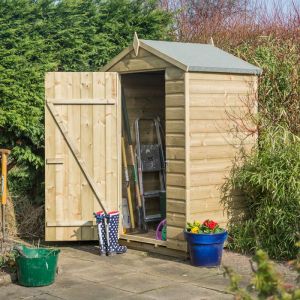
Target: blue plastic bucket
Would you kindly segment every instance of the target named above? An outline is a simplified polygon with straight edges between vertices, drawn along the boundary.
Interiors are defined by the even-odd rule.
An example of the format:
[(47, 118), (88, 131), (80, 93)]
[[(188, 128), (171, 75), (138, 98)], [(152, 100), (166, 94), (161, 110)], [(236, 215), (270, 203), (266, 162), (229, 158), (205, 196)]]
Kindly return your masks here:
[(213, 234), (197, 234), (184, 231), (185, 237), (188, 243), (191, 262), (192, 266), (214, 267), (219, 266), (221, 263), (223, 247), (224, 243), (227, 238), (227, 230), (221, 233)]

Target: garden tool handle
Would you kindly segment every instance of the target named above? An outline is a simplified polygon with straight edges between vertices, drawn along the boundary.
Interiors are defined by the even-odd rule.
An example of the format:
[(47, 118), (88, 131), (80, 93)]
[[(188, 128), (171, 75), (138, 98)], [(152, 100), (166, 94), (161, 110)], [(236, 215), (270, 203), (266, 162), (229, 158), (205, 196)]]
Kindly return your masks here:
[(1, 159), (1, 166), (2, 168), (1, 173), (2, 171), (1, 180), (1, 195), (2, 215), (2, 237), (4, 241), (5, 239), (6, 233), (5, 226), (6, 228), (5, 219), (5, 210), (7, 199), (7, 168), (8, 156), (11, 152), (10, 150), (6, 149), (0, 149)]
[(2, 193), (1, 199), (1, 203), (2, 205), (6, 205), (7, 199), (7, 167), (8, 155), (9, 155), (11, 151), (7, 149), (0, 149), (1, 159), (2, 168), (1, 185), (1, 195)]

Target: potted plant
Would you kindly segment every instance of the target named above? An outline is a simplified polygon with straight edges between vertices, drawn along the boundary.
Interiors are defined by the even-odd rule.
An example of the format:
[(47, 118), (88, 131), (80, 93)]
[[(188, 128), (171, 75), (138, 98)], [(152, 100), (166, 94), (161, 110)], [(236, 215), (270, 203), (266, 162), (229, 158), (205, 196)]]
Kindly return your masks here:
[(227, 237), (227, 231), (220, 227), (218, 223), (211, 220), (205, 220), (202, 224), (198, 221), (194, 221), (193, 223), (187, 223), (186, 229), (184, 233), (186, 239), (188, 243), (190, 256), (192, 265), (197, 266), (212, 267), (219, 266), (221, 262), (223, 247), (225, 241)]

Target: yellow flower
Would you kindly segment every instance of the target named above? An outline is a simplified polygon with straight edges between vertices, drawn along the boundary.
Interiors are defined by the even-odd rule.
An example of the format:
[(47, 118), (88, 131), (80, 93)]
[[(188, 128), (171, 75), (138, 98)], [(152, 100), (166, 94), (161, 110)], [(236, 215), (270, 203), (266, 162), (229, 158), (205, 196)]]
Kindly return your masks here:
[(199, 228), (198, 227), (194, 227), (191, 229), (191, 233), (198, 233), (199, 232)]

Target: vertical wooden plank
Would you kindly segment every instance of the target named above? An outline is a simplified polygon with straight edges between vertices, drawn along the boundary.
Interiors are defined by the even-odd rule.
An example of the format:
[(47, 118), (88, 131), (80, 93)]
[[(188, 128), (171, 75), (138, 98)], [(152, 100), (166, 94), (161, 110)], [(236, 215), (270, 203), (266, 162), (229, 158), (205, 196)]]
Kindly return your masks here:
[[(121, 161), (118, 160), (119, 152), (121, 146), (118, 142), (118, 138), (117, 115), (117, 103), (114, 105), (110, 105), (111, 118), (110, 122), (111, 126), (111, 133), (109, 137), (107, 134), (107, 138), (110, 138), (111, 148), (111, 164), (110, 183), (111, 189), (110, 193), (111, 199), (109, 204), (110, 210), (118, 210), (118, 198), (119, 194), (118, 181), (118, 169), (119, 171), (118, 161), (121, 165)], [(117, 78), (116, 73), (106, 73), (106, 97), (116, 99), (117, 97)], [(120, 218), (119, 223), (122, 223)], [(119, 226), (120, 231), (122, 226)], [(118, 149), (119, 146), (119, 151)]]
[[(47, 222), (56, 222), (56, 182), (55, 175), (56, 177), (55, 169), (55, 165), (51, 164), (47, 165), (46, 163), (45, 168), (45, 231), (45, 236), (46, 240), (55, 240), (56, 236), (56, 227), (47, 228)], [(45, 107), (45, 157), (51, 158), (55, 158), (55, 138), (56, 132), (55, 125), (49, 110)], [(45, 86), (45, 90), (46, 102), (48, 98), (54, 98), (54, 73), (52, 72), (46, 74)]]
[[(122, 125), (122, 121), (121, 100), (121, 86), (120, 75), (116, 74), (116, 96), (117, 102), (116, 100), (117, 120), (117, 138), (117, 170), (117, 179), (118, 187), (117, 192), (118, 190), (117, 197), (117, 207), (120, 212), (122, 212), (122, 158), (121, 147)], [(119, 232), (123, 232), (123, 228), (121, 225), (119, 228)], [(120, 219), (120, 224), (122, 224), (121, 220), (121, 216)]]
[[(81, 105), (81, 130), (80, 137), (81, 135), (80, 148), (81, 156), (85, 162), (89, 172), (93, 175), (93, 111), (93, 107), (90, 105)], [(92, 218), (93, 208), (93, 200), (94, 196), (90, 187), (86, 179), (82, 173), (81, 178), (81, 198), (82, 220), (89, 220)], [(86, 72), (81, 72), (81, 98), (93, 98), (93, 88), (92, 73)], [(81, 238), (83, 240), (93, 240), (93, 233), (89, 227), (82, 227)]]
[[(68, 161), (68, 188), (69, 192), (67, 201), (69, 208), (70, 223), (73, 220), (81, 220), (81, 172), (76, 161), (74, 157), (69, 150)], [(81, 105), (67, 105), (68, 111), (68, 126), (69, 134), (77, 148), (80, 149), (80, 127), (81, 121), (80, 111)], [(72, 82), (72, 97), (76, 99), (80, 99), (80, 73), (69, 73), (69, 78)], [(77, 236), (80, 241), (81, 238), (81, 231), (77, 231)]]
[[(106, 126), (106, 130), (105, 134), (106, 138), (106, 149), (105, 153), (106, 169), (106, 203), (108, 211), (112, 210), (113, 194), (113, 189), (115, 189), (112, 178), (113, 170), (113, 152), (112, 154), (113, 148), (113, 111), (114, 107), (110, 105), (106, 105), (106, 110), (105, 120)], [(110, 73), (105, 73), (105, 97), (110, 97), (112, 89), (112, 85)]]
[[(105, 111), (106, 109), (104, 105), (94, 105), (93, 108), (93, 141), (94, 145), (93, 152), (93, 158), (94, 178), (95, 182), (96, 182), (102, 197), (104, 200), (104, 205), (106, 205), (106, 180), (105, 149), (106, 145), (105, 130)], [(105, 98), (105, 78), (104, 73), (93, 73), (93, 96), (96, 98)], [(95, 213), (101, 209), (96, 197), (94, 197), (93, 205)], [(94, 230), (94, 238), (97, 239), (97, 230)]]
[[(111, 175), (113, 184), (111, 185), (113, 186), (112, 191), (112, 195), (111, 210), (117, 210), (118, 208), (117, 204), (118, 200), (118, 168), (119, 170), (118, 163), (118, 145), (120, 150), (121, 146), (118, 142), (117, 113), (117, 104), (114, 105), (111, 105), (112, 113), (111, 117), (112, 119), (112, 129), (111, 127), (112, 133), (112, 173)], [(109, 97), (110, 98), (116, 99), (117, 97), (117, 80), (116, 73), (109, 73), (109, 80), (111, 85)]]
[[(65, 221), (72, 221), (72, 218), (70, 218), (70, 214), (71, 210), (69, 206), (69, 200), (68, 193), (69, 187), (68, 183), (69, 167), (68, 169), (69, 161), (69, 151), (68, 146), (65, 142), (63, 136), (62, 138), (63, 148), (64, 162), (62, 166), (63, 166), (63, 174), (64, 172), (63, 181), (63, 217)], [(71, 99), (72, 97), (72, 77), (69, 77), (70, 73), (64, 72), (61, 77), (62, 87), (62, 97), (66, 99)], [(61, 117), (68, 129), (68, 106), (66, 105), (61, 105)], [(65, 238), (65, 232), (64, 234), (64, 240)]]
[(190, 171), (191, 173), (190, 166), (190, 126), (189, 122), (190, 118), (190, 107), (189, 90), (189, 86), (190, 82), (189, 78), (189, 74), (190, 73), (186, 72), (184, 77), (185, 93), (185, 169), (186, 191), (186, 197), (185, 195), (186, 203), (186, 222), (189, 221), (190, 213)]
[[(167, 248), (185, 251), (186, 247), (185, 241), (181, 241), (179, 235), (172, 234), (172, 230), (184, 229), (186, 218), (186, 209), (188, 192), (187, 191), (188, 178), (186, 177), (187, 169), (187, 165), (186, 163), (188, 152), (186, 145), (189, 138), (186, 128), (187, 124), (187, 115), (188, 115), (186, 99), (186, 73), (181, 70), (176, 70), (167, 67), (165, 77), (166, 118), (166, 127), (167, 131), (166, 140), (166, 149), (168, 165), (167, 176), (167, 221), (171, 229), (170, 234), (167, 233)], [(174, 205), (174, 201), (176, 199), (178, 204), (179, 198), (180, 200), (179, 204), (185, 208), (179, 212)], [(182, 165), (182, 169), (178, 168)]]
[[(61, 212), (60, 213), (62, 220), (69, 220), (68, 195), (68, 147), (65, 142), (63, 135), (60, 132), (60, 145), (64, 162), (64, 163), (56, 168), (59, 169), (62, 187), (60, 187), (61, 191), (61, 197), (59, 201), (60, 205)], [(68, 77), (68, 73), (62, 71), (59, 75), (59, 82), (57, 82), (57, 89), (58, 93), (57, 98), (68, 99), (72, 96), (72, 91), (69, 84)], [(68, 123), (68, 119), (67, 106), (63, 105), (57, 105), (57, 108), (63, 121), (67, 125)], [(65, 240), (68, 235), (68, 232), (66, 232), (66, 228), (57, 228), (56, 233), (60, 240)]]
[[(55, 184), (56, 188), (56, 221), (63, 221), (64, 219), (63, 209), (64, 197), (64, 165), (62, 164), (55, 165), (56, 171), (56, 180)], [(56, 72), (55, 77), (54, 98), (60, 99), (64, 98), (64, 92), (62, 80), (62, 72)], [(55, 137), (55, 146), (56, 154), (55, 152), (56, 157), (64, 157), (64, 143), (62, 135), (57, 126), (56, 128)], [(63, 240), (64, 234), (63, 228), (56, 228), (56, 240)], [(61, 114), (62, 112), (62, 108), (59, 104), (56, 110)]]

